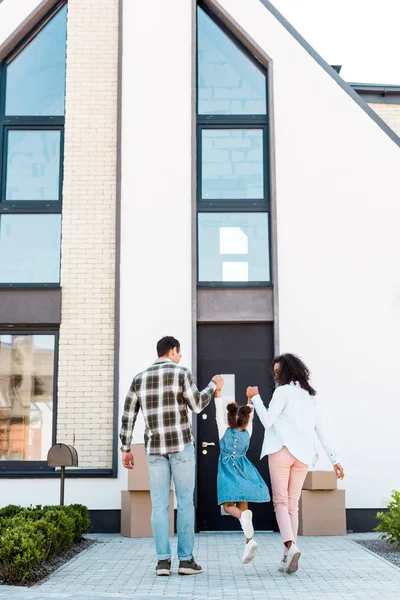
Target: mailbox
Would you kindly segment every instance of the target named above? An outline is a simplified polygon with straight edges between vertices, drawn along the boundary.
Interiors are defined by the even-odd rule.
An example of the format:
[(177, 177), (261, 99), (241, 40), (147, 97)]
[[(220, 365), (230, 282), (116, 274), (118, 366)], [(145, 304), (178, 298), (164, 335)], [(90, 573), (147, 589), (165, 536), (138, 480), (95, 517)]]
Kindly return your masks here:
[(78, 455), (76, 449), (72, 446), (61, 443), (52, 446), (49, 451), (47, 458), (48, 466), (53, 467), (73, 467), (78, 466)]
[(76, 449), (72, 446), (61, 443), (52, 446), (48, 452), (47, 461), (49, 467), (61, 467), (60, 498), (60, 505), (64, 506), (65, 473), (65, 467), (78, 467), (78, 455)]

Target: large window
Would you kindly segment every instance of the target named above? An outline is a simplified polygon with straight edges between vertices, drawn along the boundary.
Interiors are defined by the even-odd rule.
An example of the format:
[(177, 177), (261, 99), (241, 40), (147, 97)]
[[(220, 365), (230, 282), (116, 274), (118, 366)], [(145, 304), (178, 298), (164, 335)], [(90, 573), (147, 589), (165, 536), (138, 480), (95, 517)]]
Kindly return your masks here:
[(48, 450), (55, 441), (55, 374), (57, 339), (57, 334), (48, 332), (44, 333), (9, 333), (0, 331), (0, 471), (10, 460), (17, 468), (17, 463), (27, 461), (45, 462)]
[(0, 191), (0, 286), (38, 286), (59, 287), (60, 279), (61, 209), (66, 53), (66, 31), (67, 5), (60, 1), (53, 12), (38, 27), (0, 66)]
[(217, 23), (203, 6), (197, 8), (197, 109), (198, 169), (197, 192), (198, 224), (198, 286), (265, 286), (270, 284), (269, 197), (267, 96), (267, 79), (265, 69)]

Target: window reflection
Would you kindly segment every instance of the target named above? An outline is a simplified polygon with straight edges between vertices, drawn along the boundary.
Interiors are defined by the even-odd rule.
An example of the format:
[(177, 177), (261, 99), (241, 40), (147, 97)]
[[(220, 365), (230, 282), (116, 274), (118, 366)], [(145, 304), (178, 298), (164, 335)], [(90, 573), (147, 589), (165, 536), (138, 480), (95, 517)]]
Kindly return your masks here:
[(198, 8), (197, 16), (198, 20), (198, 110), (199, 114), (227, 114), (246, 115), (251, 114), (266, 115), (266, 76), (254, 63), (221, 29), (202, 9)]
[(60, 273), (61, 216), (60, 214), (1, 214), (0, 219), (0, 283), (59, 283)]
[(6, 200), (12, 201), (31, 200), (55, 201), (59, 200), (60, 157), (60, 131), (42, 130), (10, 130), (8, 134), (6, 183)]
[(35, 116), (60, 116), (64, 115), (65, 82), (66, 64), (66, 40), (67, 6), (63, 6), (56, 14), (14, 59), (8, 65), (6, 71), (6, 115)]
[(259, 129), (208, 129), (202, 131), (202, 199), (208, 200), (213, 199), (225, 200), (260, 199), (264, 198), (263, 137), (263, 131)]
[(0, 335), (0, 460), (18, 461), (25, 460), (46, 460), (48, 451), (52, 444), (53, 438), (53, 393), (54, 371), (55, 335)]
[(269, 250), (268, 213), (258, 212), (260, 213), (198, 213), (199, 268), (199, 282), (270, 282)]

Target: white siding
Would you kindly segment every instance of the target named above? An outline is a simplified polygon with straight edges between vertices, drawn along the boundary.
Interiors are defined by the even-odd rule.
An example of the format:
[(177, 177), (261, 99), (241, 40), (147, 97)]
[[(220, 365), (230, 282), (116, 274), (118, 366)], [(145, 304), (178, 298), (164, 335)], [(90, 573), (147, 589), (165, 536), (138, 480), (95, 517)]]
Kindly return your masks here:
[[(191, 366), (192, 293), (191, 288), (191, 184), (192, 162), (191, 148), (192, 40), (192, 4), (189, 0), (134, 2), (125, 0), (123, 8), (124, 22), (122, 135), (121, 326), (120, 362), (120, 382), (121, 406), (133, 375), (150, 364), (156, 358), (155, 345), (159, 338), (165, 335), (173, 335), (181, 341), (184, 365)], [(142, 427), (137, 427), (135, 440), (143, 441)]]

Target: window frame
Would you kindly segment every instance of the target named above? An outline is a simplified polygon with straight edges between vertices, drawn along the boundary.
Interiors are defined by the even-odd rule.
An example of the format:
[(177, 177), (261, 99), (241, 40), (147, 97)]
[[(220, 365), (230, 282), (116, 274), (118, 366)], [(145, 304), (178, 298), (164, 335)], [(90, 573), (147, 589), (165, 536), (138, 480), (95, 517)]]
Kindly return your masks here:
[[(28, 46), (30, 42), (67, 3), (67, 0), (59, 0), (53, 8), (23, 39), (0, 63), (0, 219), (3, 214), (62, 214), (62, 195), (64, 171), (63, 167), (64, 159), (64, 136), (65, 116), (18, 116), (5, 115), (6, 87), (6, 73), (7, 67), (21, 50)], [(8, 132), (13, 130), (43, 130), (60, 131), (59, 197), (57, 201), (31, 200), (12, 201), (6, 200), (7, 170)], [(0, 282), (0, 289), (30, 289), (34, 288), (41, 289), (45, 288), (60, 289), (61, 285), (60, 281), (56, 283), (44, 283), (40, 282), (30, 283), (22, 282), (14, 283)]]
[[(196, 276), (197, 288), (265, 288), (272, 287), (271, 226), (270, 200), (271, 196), (270, 161), (269, 99), (268, 74), (266, 67), (259, 62), (251, 53), (207, 7), (201, 0), (196, 5), (209, 16), (221, 30), (245, 55), (253, 63), (261, 70), (265, 77), (266, 93), (266, 113), (261, 115), (207, 114), (199, 114), (198, 71), (198, 26), (196, 26), (196, 155), (197, 159), (196, 168), (196, 265), (197, 271)], [(207, 282), (199, 280), (199, 265), (200, 261), (199, 244), (199, 213), (246, 213), (261, 212), (268, 213), (269, 268), (270, 276), (269, 281), (229, 282), (211, 281)], [(263, 198), (254, 200), (244, 199), (209, 200), (202, 198), (202, 132), (210, 129), (261, 129), (263, 133), (263, 172), (264, 194)]]
[[(58, 401), (57, 393), (59, 346), (59, 330), (55, 328), (13, 328), (0, 326), (0, 335), (55, 335), (54, 356), (53, 395), (52, 435), (52, 445), (56, 444), (57, 438), (57, 423)], [(55, 467), (48, 467), (46, 460), (38, 461), (22, 461), (0, 460), (0, 477), (8, 477), (13, 474), (29, 474), (33, 475), (39, 473), (50, 473), (55, 472)]]
[[(270, 198), (269, 171), (267, 167), (268, 162), (268, 141), (269, 137), (267, 124), (263, 123), (256, 123), (252, 122), (251, 125), (243, 125), (243, 123), (230, 121), (229, 123), (219, 120), (219, 122), (214, 121), (206, 124), (198, 123), (197, 129), (197, 212), (269, 212), (270, 206)], [(261, 130), (263, 133), (263, 188), (263, 199), (206, 199), (202, 198), (202, 176), (203, 164), (202, 135), (203, 131), (212, 130), (225, 130), (223, 129), (232, 130)]]

